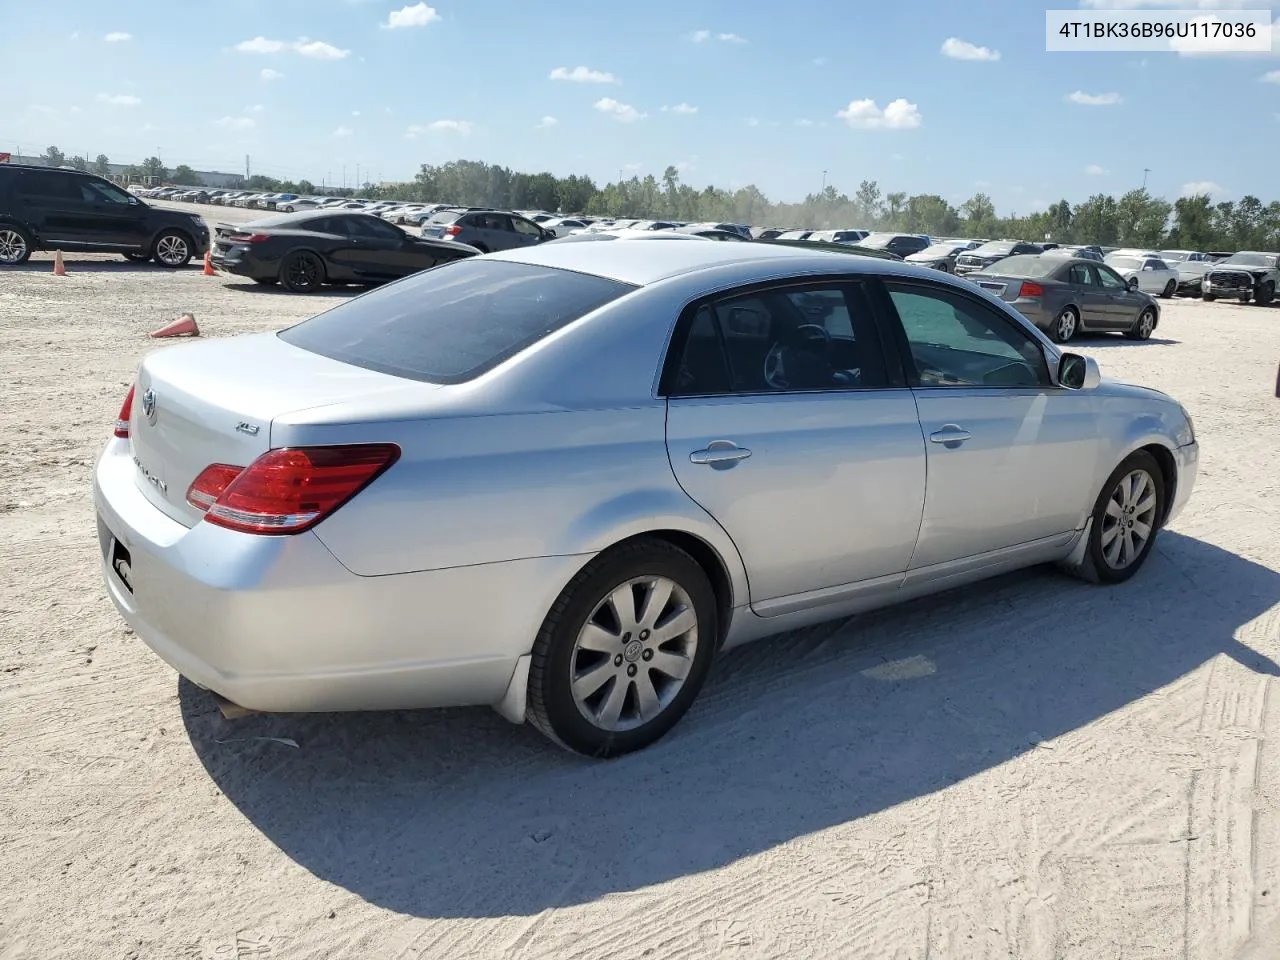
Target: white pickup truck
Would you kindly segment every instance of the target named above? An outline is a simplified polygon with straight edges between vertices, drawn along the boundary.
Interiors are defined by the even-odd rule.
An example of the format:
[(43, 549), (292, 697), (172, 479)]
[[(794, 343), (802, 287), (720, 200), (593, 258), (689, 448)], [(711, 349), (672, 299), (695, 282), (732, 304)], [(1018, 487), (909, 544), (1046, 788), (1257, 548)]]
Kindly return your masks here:
[(1259, 305), (1267, 305), (1272, 302), (1280, 283), (1280, 253), (1268, 252), (1241, 251), (1215, 264), (1203, 275), (1201, 299), (1208, 301), (1229, 297), (1236, 298), (1244, 304), (1252, 300)]

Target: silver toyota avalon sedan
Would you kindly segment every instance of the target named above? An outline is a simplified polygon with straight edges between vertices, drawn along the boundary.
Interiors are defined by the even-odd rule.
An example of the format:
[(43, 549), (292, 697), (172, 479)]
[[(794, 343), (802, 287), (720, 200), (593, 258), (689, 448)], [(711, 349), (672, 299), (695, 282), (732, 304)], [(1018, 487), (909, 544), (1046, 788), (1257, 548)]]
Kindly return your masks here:
[(1096, 584), (1131, 578), (1192, 491), (1199, 454), (1191, 420), (1177, 401), (1152, 389), (1103, 381), (1094, 360), (1062, 351), (1007, 304), (962, 280), (911, 264), (788, 247), (695, 242), (548, 244), (449, 263), (365, 294), (280, 332), (163, 348), (144, 359), (94, 475), (103, 574), (117, 608), (155, 653), (196, 684), (252, 711), (311, 711), (487, 705), (583, 755), (611, 757), (652, 744), (686, 713), (718, 652), (745, 642), (1037, 564), (1054, 562)]

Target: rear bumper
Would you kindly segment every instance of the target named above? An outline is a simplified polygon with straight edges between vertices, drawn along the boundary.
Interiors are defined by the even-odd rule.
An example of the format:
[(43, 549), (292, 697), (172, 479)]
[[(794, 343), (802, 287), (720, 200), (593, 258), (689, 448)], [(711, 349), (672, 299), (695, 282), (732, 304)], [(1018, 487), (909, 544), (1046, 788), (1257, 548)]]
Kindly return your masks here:
[[(111, 440), (95, 468), (94, 493), (103, 576), (113, 603), (135, 632), (165, 663), (197, 684), (251, 710), (295, 712), (384, 709), (497, 704), (505, 695), (520, 656), (528, 653), (546, 610), (586, 557), (545, 558), (376, 577), (358, 577), (341, 565), (313, 533), (274, 537), (243, 535), (201, 522), (188, 529), (160, 512), (137, 489), (128, 440)], [(110, 562), (117, 539), (129, 551), (128, 584)]]
[(211, 264), (218, 270), (253, 279), (273, 279), (279, 276), (280, 263), (278, 259), (262, 259), (246, 249), (234, 246), (228, 251), (220, 250), (216, 243), (211, 253)]

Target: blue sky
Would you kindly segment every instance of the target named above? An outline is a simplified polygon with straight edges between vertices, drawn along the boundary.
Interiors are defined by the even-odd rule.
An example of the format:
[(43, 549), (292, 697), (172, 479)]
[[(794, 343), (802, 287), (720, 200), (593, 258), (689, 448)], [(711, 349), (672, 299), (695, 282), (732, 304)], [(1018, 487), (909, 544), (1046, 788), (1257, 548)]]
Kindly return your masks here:
[(754, 182), (773, 200), (794, 200), (828, 182), (851, 194), (863, 178), (878, 180), (883, 191), (938, 192), (957, 203), (980, 190), (991, 194), (1002, 214), (1139, 186), (1148, 167), (1150, 190), (1172, 199), (1193, 184), (1204, 184), (1220, 198), (1280, 199), (1280, 36), (1271, 54), (1186, 56), (1170, 53), (1046, 53), (1044, 8), (1055, 7), (1273, 7), (1248, 0), (1069, 0), (1037, 5), (1021, 0), (917, 0), (888, 4), (839, 0), (801, 0), (785, 5), (705, 0), (621, 5), (588, 0), (320, 0), (220, 0), (216, 4), (70, 0), (53, 4), (0, 0), (0, 59), (8, 76), (26, 78), (0, 105), (0, 149), (35, 153), (49, 145), (132, 163), (151, 155), (201, 169), (242, 170), (247, 152), (255, 172), (319, 182), (364, 179), (408, 179), (421, 163), (476, 158), (528, 171), (585, 172), (601, 182), (678, 165), (688, 183), (734, 187)]

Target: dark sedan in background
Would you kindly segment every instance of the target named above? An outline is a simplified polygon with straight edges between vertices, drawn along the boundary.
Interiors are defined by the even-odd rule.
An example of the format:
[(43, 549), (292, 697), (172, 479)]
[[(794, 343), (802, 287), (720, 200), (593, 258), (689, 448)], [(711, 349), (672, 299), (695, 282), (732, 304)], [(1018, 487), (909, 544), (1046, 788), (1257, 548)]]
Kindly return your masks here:
[(211, 259), (215, 268), (265, 284), (280, 283), (283, 288), (300, 293), (316, 292), (323, 284), (370, 284), (391, 281), (449, 261), (479, 255), (478, 249), (455, 241), (415, 237), (373, 215), (363, 213), (311, 211), (270, 217), (240, 225), (217, 224)]
[(1065, 343), (1081, 332), (1122, 332), (1130, 339), (1147, 340), (1159, 323), (1159, 307), (1155, 299), (1126, 282), (1118, 273), (1106, 265), (1085, 259), (1046, 255), (1019, 255), (1004, 259), (990, 268), (969, 275), (966, 279), (1008, 303), (1058, 343)]
[(1008, 257), (1037, 254), (1041, 253), (1043, 248), (1039, 245), (1028, 242), (1008, 240), (990, 241), (962, 254), (957, 257), (954, 274), (963, 275), (983, 270)]

